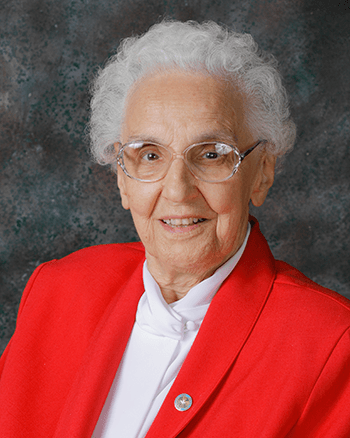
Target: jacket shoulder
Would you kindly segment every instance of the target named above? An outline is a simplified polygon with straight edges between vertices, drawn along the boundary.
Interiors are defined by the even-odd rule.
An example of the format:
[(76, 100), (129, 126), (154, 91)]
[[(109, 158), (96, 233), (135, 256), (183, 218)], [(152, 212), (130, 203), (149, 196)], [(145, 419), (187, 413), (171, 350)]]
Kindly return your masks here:
[(78, 250), (60, 259), (55, 259), (45, 264), (45, 271), (51, 271), (50, 275), (55, 274), (56, 271), (58, 275), (74, 273), (77, 277), (85, 272), (91, 277), (94, 274), (107, 275), (109, 271), (122, 274), (129, 268), (133, 267), (145, 258), (145, 251), (143, 245), (139, 242), (130, 243), (110, 244), (93, 246)]
[(61, 267), (66, 267), (74, 265), (76, 267), (87, 265), (91, 263), (111, 263), (112, 259), (121, 264), (127, 264), (129, 260), (133, 262), (139, 259), (144, 258), (145, 250), (141, 242), (132, 242), (128, 243), (122, 243), (99, 245), (84, 248), (76, 251), (60, 259), (55, 259), (54, 262)]
[(319, 307), (325, 309), (325, 312), (334, 312), (338, 314), (342, 314), (350, 320), (350, 300), (334, 291), (324, 287), (316, 283), (307, 277), (295, 268), (284, 262), (280, 261), (275, 261), (276, 271), (276, 278), (275, 283), (276, 287), (287, 292), (292, 296), (296, 303), (301, 302), (304, 306), (308, 301), (308, 304), (313, 306), (309, 309), (311, 312)]
[(141, 243), (110, 244), (88, 247), (74, 252), (60, 259), (56, 259), (42, 264), (34, 272), (28, 282), (22, 297), (19, 310), (19, 315), (27, 303), (29, 296), (43, 304), (47, 301), (55, 302), (62, 301), (62, 305), (68, 301), (78, 299), (84, 307), (96, 305), (96, 300), (108, 301), (136, 271), (142, 275), (142, 264), (145, 258), (145, 250)]

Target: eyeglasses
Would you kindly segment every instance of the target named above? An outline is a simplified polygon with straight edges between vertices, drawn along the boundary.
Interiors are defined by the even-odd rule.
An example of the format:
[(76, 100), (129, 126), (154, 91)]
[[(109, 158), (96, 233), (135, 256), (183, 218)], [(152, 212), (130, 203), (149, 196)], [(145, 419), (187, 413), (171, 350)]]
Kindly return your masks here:
[(117, 155), (117, 162), (127, 176), (136, 180), (143, 182), (155, 182), (160, 180), (165, 177), (171, 165), (172, 161), (176, 158), (183, 158), (190, 172), (199, 180), (211, 183), (222, 182), (232, 177), (237, 171), (244, 158), (248, 156), (257, 146), (266, 142), (266, 140), (260, 140), (242, 154), (235, 146), (220, 142), (205, 142), (191, 145), (180, 154), (175, 153), (166, 147), (158, 144), (144, 141), (134, 141), (124, 144), (120, 149)]

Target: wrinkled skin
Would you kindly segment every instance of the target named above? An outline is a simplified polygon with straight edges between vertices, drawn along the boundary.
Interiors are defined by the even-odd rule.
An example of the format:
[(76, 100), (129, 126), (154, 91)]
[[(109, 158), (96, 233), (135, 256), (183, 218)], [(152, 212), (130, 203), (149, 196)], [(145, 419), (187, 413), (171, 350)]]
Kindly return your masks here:
[[(238, 250), (246, 236), (250, 201), (256, 206), (262, 205), (273, 182), (275, 159), (262, 148), (258, 147), (244, 160), (236, 174), (226, 181), (219, 183), (210, 183), (197, 180), (190, 172), (182, 159), (175, 159), (165, 177), (158, 182), (146, 183), (130, 179), (118, 168), (118, 183), (124, 208), (130, 209), (140, 238), (146, 249), (148, 268), (160, 287), (166, 301), (170, 303), (183, 297), (191, 287), (208, 277)], [(121, 138), (122, 143), (137, 139), (150, 140), (166, 146), (179, 154), (191, 144), (207, 140), (217, 140), (236, 145), (242, 153), (259, 140), (251, 134), (245, 123), (244, 110), (247, 104), (243, 94), (209, 75), (181, 72), (172, 70), (143, 78), (132, 89), (128, 96)], [(206, 219), (195, 224), (177, 226), (166, 224), (163, 220), (184, 218)]]

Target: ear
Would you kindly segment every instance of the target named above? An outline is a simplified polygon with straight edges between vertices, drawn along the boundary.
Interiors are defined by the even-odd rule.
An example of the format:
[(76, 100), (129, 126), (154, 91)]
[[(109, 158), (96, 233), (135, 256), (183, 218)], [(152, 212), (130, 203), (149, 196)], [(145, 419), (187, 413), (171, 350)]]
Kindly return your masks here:
[[(117, 181), (118, 187), (120, 192), (122, 205), (124, 209), (129, 210), (129, 203), (126, 185), (126, 179), (127, 177), (118, 164), (117, 166)], [(119, 152), (120, 143), (114, 143), (114, 148), (117, 153)]]
[(276, 160), (275, 156), (264, 151), (262, 156), (260, 160), (259, 167), (256, 180), (251, 195), (251, 201), (253, 205), (257, 207), (261, 206), (264, 202), (268, 193), (268, 192), (274, 181), (275, 166)]

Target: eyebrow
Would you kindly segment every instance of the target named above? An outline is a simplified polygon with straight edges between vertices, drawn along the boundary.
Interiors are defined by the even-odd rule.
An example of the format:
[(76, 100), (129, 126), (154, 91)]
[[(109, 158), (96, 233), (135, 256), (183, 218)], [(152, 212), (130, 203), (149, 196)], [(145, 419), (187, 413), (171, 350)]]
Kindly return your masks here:
[(234, 134), (230, 133), (221, 130), (219, 131), (214, 131), (202, 134), (201, 134), (197, 137), (195, 137), (195, 143), (198, 143), (206, 141), (224, 141), (230, 143), (234, 142), (233, 143), (237, 144), (237, 138)]
[[(228, 133), (224, 131), (213, 131), (204, 133), (194, 137), (192, 144), (200, 143), (207, 141), (220, 141), (227, 142), (231, 144), (237, 145), (238, 141), (236, 136)], [(147, 135), (138, 134), (140, 135), (133, 135), (127, 138), (127, 143), (134, 141), (142, 141), (154, 143), (161, 145), (163, 144), (159, 138)]]

